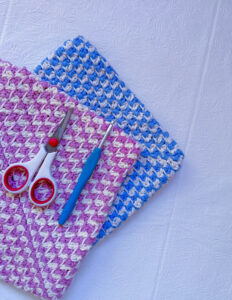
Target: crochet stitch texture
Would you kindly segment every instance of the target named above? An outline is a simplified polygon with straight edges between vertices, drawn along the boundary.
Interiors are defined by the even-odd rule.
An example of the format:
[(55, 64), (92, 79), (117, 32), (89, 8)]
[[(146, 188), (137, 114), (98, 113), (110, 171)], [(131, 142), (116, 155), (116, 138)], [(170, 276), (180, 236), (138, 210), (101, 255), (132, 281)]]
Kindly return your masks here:
[(59, 146), (57, 154), (52, 165), (52, 172), (58, 186), (58, 193), (56, 199), (49, 207), (41, 208), (32, 205), (28, 200), (28, 190), (16, 196), (4, 191), (0, 177), (0, 278), (17, 287), (34, 294), (44, 299), (56, 299), (61, 297), (73, 278), (81, 261), (85, 256), (95, 241), (101, 227), (123, 180), (137, 158), (140, 151), (136, 143), (117, 127), (113, 128), (104, 145), (102, 155), (95, 171), (85, 187), (71, 216), (64, 226), (59, 226), (57, 221), (64, 205), (73, 190), (86, 159), (102, 138), (109, 125), (100, 117), (63, 93), (60, 93), (56, 87), (51, 87), (48, 82), (41, 82), (24, 68), (19, 69), (7, 62), (0, 61), (0, 166), (2, 171), (11, 163), (30, 160), (37, 154), (41, 145), (47, 142), (48, 138), (63, 118), (69, 107), (75, 107), (71, 119)]
[(174, 140), (170, 137), (168, 132), (164, 131), (156, 120), (151, 114), (119, 77), (115, 71), (101, 54), (100, 54), (93, 45), (80, 36), (76, 38), (65, 42), (63, 46), (59, 47), (51, 57), (45, 59), (41, 64), (36, 67), (35, 71), (42, 79), (60, 87), (60, 89), (98, 113), (108, 121), (115, 120), (118, 126), (128, 134), (130, 134), (140, 145), (142, 149), (141, 155), (121, 187), (104, 224), (98, 236), (99, 240), (116, 228), (137, 210), (141, 208), (143, 204), (171, 178), (180, 167), (184, 155)]

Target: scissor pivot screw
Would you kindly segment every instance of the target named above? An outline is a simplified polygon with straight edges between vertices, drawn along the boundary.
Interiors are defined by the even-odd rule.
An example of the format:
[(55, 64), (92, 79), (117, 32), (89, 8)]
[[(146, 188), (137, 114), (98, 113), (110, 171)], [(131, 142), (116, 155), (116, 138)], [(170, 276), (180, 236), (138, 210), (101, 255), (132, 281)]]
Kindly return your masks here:
[(55, 138), (51, 138), (49, 141), (49, 145), (53, 147), (56, 147), (58, 145), (59, 141)]

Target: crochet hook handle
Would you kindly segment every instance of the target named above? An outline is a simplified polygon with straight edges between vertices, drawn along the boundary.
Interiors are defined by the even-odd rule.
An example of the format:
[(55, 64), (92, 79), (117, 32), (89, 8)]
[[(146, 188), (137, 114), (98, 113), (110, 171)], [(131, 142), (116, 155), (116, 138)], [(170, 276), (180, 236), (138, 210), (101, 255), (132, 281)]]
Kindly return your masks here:
[(62, 225), (64, 224), (71, 214), (74, 208), (78, 198), (80, 194), (94, 170), (97, 164), (101, 154), (102, 150), (99, 148), (95, 148), (87, 160), (83, 168), (82, 172), (76, 185), (72, 193), (64, 207), (62, 212), (59, 218), (59, 224)]
[(104, 143), (112, 128), (113, 124), (110, 124), (101, 142), (98, 147), (95, 148), (87, 160), (84, 166), (78, 181), (71, 195), (66, 203), (60, 216), (58, 221), (60, 225), (63, 225), (67, 220), (71, 214), (79, 197), (79, 196), (83, 189), (93, 172), (99, 160), (101, 155), (102, 149), (101, 149)]

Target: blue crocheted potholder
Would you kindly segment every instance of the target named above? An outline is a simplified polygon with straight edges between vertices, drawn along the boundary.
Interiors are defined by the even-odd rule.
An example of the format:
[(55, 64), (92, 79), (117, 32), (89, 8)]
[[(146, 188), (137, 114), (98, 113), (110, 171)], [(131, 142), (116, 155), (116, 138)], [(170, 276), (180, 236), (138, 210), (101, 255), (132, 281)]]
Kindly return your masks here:
[(130, 89), (128, 89), (124, 82), (119, 79), (118, 75), (105, 58), (101, 56), (94, 46), (80, 36), (72, 40), (66, 41), (63, 46), (59, 47), (51, 57), (44, 60), (35, 70), (42, 80), (49, 81), (51, 84), (59, 86), (61, 90), (98, 113), (108, 121), (115, 120), (118, 126), (128, 134), (132, 136), (141, 146), (142, 151), (140, 158), (136, 163), (121, 187), (108, 216), (98, 236), (98, 240), (102, 238), (116, 228), (137, 210), (141, 208), (146, 201), (167, 182), (180, 167), (184, 155), (174, 140), (170, 137), (168, 132), (162, 130), (159, 124), (152, 115), (137, 98)]

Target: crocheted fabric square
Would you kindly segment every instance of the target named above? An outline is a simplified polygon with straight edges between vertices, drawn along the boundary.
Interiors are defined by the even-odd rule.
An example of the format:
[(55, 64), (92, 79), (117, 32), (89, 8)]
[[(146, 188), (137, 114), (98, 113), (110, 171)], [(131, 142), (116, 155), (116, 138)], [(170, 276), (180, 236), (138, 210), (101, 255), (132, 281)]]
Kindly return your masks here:
[(44, 60), (35, 70), (42, 80), (47, 81), (55, 85), (72, 97), (96, 112), (109, 121), (115, 120), (118, 126), (128, 134), (129, 134), (140, 144), (142, 151), (140, 158), (133, 167), (133, 171), (129, 174), (121, 187), (104, 224), (98, 236), (99, 240), (116, 228), (137, 210), (141, 208), (146, 201), (167, 182), (179, 170), (184, 155), (176, 143), (169, 135), (169, 133), (163, 130), (160, 125), (152, 115), (118, 76), (116, 72), (101, 54), (97, 51), (95, 47), (80, 36), (74, 39), (66, 41), (63, 46), (59, 47), (54, 54)]
[(70, 107), (74, 107), (74, 110), (52, 165), (52, 173), (58, 185), (58, 193), (56, 199), (50, 206), (43, 208), (37, 207), (28, 202), (28, 190), (16, 196), (6, 192), (3, 187), (0, 179), (0, 278), (17, 287), (34, 294), (44, 299), (59, 299), (69, 285), (81, 261), (85, 256), (95, 241), (101, 227), (123, 180), (139, 155), (140, 150), (134, 141), (118, 128), (114, 127), (104, 145), (102, 155), (96, 169), (84, 189), (70, 218), (63, 227), (58, 225), (58, 218), (65, 203), (73, 190), (86, 159), (102, 138), (109, 125), (106, 121), (63, 93), (58, 92), (57, 88), (52, 86), (47, 82), (41, 82), (25, 68), (19, 69), (7, 62), (0, 61), (0, 165), (2, 171), (11, 163), (30, 160), (37, 154), (41, 145), (47, 141)]

